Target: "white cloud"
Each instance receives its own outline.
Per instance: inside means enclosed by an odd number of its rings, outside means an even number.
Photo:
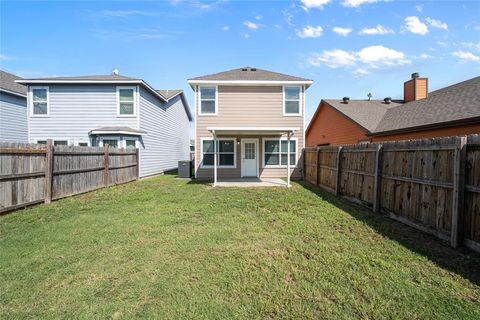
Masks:
[[[424,35],[428,33],[429,32],[428,27],[425,23],[421,22],[419,18],[415,16],[409,16],[404,19],[405,24],[402,26],[402,30],[410,32],[415,34]]]
[[[307,60],[308,63],[313,66],[318,66],[325,65],[330,68],[353,68],[352,73],[356,76],[362,76],[368,74],[372,69],[389,68],[387,67],[399,66],[411,63],[404,53],[381,45],[376,45],[363,48],[357,52],[351,51],[346,51],[341,49],[325,50],[320,53],[313,53]]]
[[[417,12],[421,12],[419,13],[423,12],[423,4],[420,4],[415,6]]]
[[[263,17],[260,15],[258,15],[254,17],[256,20],[261,20]]]
[[[370,73],[369,72],[367,69],[363,68],[358,68],[356,69],[352,72],[355,76],[359,77],[364,76]]]
[[[340,27],[335,27],[331,30],[337,34],[344,37],[348,36],[352,31],[352,28]]]
[[[380,1],[378,0],[343,0],[342,5],[346,7],[349,7],[356,8],[364,4],[369,3],[374,3]]]
[[[421,58],[419,59],[424,59],[424,60],[432,58],[432,56],[425,53],[422,53],[419,57]]]
[[[395,33],[394,31],[383,26],[379,24],[375,27],[369,28],[364,28],[358,33],[361,35],[380,35],[391,34]]]
[[[330,51],[324,50],[321,54],[317,53],[313,54],[310,58],[307,59],[307,62],[314,66],[318,66],[322,65],[322,63],[326,65],[331,68],[336,68],[340,67],[353,66],[356,62],[356,58],[355,53],[349,52],[339,49],[335,49]]]
[[[310,9],[315,8],[323,9],[324,6],[330,2],[332,1],[330,0],[301,0],[303,9],[307,11]]]
[[[475,30],[480,31],[480,24],[479,26],[475,26],[474,29]]]
[[[473,53],[465,51],[455,51],[451,53],[453,54],[452,55],[458,58],[462,61],[464,62],[471,61],[475,62],[480,63],[480,56],[474,55]]]
[[[261,26],[262,25],[249,21],[245,21],[244,24],[248,29],[253,30],[258,30]]]
[[[226,26],[222,27],[222,30],[225,31],[229,31],[229,26]]]
[[[406,59],[404,52],[397,51],[393,49],[387,48],[381,45],[376,46],[371,46],[364,48],[357,52],[358,60],[364,63],[369,65],[374,68],[377,68],[381,66],[386,66],[401,65],[409,63],[410,61]]]
[[[468,48],[473,48],[479,51],[480,51],[480,42],[475,43],[473,42],[462,42],[461,45]]]
[[[428,17],[424,20],[431,26],[435,28],[446,30],[448,30],[448,26],[447,23],[443,22],[439,20],[433,19]]]
[[[316,38],[321,36],[323,32],[323,28],[320,26],[315,26],[317,27],[307,25],[307,26],[302,29],[302,30],[297,32],[297,35],[302,38]]]

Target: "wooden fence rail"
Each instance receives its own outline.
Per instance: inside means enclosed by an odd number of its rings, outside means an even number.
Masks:
[[[104,147],[89,147],[53,146],[50,139],[46,145],[11,143],[0,142],[0,213],[6,212],[41,202],[49,203],[53,200],[97,189],[138,179],[139,175],[138,161],[139,157],[138,150],[118,149],[109,149],[108,145]]]
[[[311,148],[304,149],[304,180],[328,191],[370,208],[377,213],[381,212],[397,220],[448,241],[454,247],[464,245],[480,253],[480,135],[472,135],[467,137],[453,137],[434,139],[387,142],[379,144],[365,144]]]

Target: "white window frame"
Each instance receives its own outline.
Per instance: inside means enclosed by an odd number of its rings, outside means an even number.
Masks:
[[[138,104],[138,93],[137,86],[117,86],[116,89],[116,101],[117,117],[128,118],[136,117],[137,116]],[[120,111],[120,90],[123,89],[128,89],[133,90],[133,114],[121,114]]]
[[[283,97],[283,116],[302,116],[302,106],[303,94],[302,86],[292,85],[285,85],[282,87]],[[299,90],[299,101],[298,99],[299,105],[299,112],[297,113],[286,113],[286,101],[285,89],[288,88],[298,88]],[[290,101],[297,101],[295,100],[287,100]]]
[[[40,118],[45,117],[49,117],[50,115],[50,97],[49,92],[50,94],[49,86],[31,86],[29,89],[29,98],[30,104],[29,102],[30,112],[30,116],[33,117]],[[45,89],[46,91],[47,112],[46,114],[35,114],[34,111],[33,91],[35,89]]]
[[[99,137],[99,147],[103,147],[104,145],[103,141],[106,140],[117,140],[117,148],[122,148],[122,143],[121,145],[122,139],[121,141],[120,136],[105,136],[103,137]]]
[[[225,141],[225,140],[234,142],[234,155],[233,153],[234,159],[234,165],[232,166],[228,165],[220,165],[218,160],[217,163],[217,168],[233,168],[231,169],[237,168],[237,139],[232,137],[223,137],[221,138],[217,138],[217,141]],[[203,162],[203,142],[206,141],[212,141],[215,139],[211,138],[201,138],[200,149],[200,154],[201,168],[214,168],[214,165],[204,165]],[[218,150],[217,149],[217,154],[219,154]]]
[[[134,141],[135,143],[135,148],[133,149],[137,149],[138,147],[138,139],[134,137],[124,137],[124,139],[122,141],[123,144],[125,149],[127,149],[127,140]]]
[[[199,86],[198,89],[198,97],[199,101],[198,106],[198,115],[203,116],[217,116],[218,114],[218,86],[216,85],[207,85],[203,86]],[[213,113],[202,113],[202,102],[201,89],[204,88],[215,88],[215,112]],[[213,99],[208,99],[206,100],[210,101]]]
[[[277,165],[266,165],[265,162],[265,145],[266,141],[279,141],[280,145],[279,144],[279,148],[281,148],[281,141],[288,141],[288,137],[283,137],[279,138],[263,138],[262,141],[262,168],[287,168],[287,165],[282,165],[281,162],[281,156],[279,157],[279,164]],[[299,158],[299,154],[298,152],[299,148],[298,143],[298,138],[290,138],[291,141],[295,141],[295,163],[290,163],[291,168],[293,168],[297,166]],[[291,149],[289,153],[293,153]],[[281,155],[281,151],[279,154]]]

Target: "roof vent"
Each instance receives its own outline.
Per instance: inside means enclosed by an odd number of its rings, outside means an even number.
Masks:
[[[258,69],[254,68],[249,69],[252,71],[256,71]]]
[[[419,76],[420,76],[418,72],[413,73],[411,74],[411,78],[414,79],[419,78]]]
[[[343,103],[348,104],[350,99],[349,97],[344,97],[342,98],[343,102]]]
[[[118,69],[114,69],[112,72],[112,75],[118,76],[119,74],[119,70]]]
[[[388,97],[384,98],[385,105],[386,104],[390,104],[392,100],[391,97]]]
[[[242,71],[249,71],[250,68],[249,67],[246,67],[242,68]]]

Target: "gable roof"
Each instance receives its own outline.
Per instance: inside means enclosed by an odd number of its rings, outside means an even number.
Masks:
[[[421,129],[425,127],[436,127],[455,123],[480,122],[480,76],[429,93],[427,98],[406,103],[398,100],[392,100],[391,104],[386,104],[381,100],[350,100],[347,105],[341,100],[322,100],[306,131],[308,132],[322,104],[325,103],[368,131],[368,135],[380,135],[394,132]]]
[[[390,104],[386,104],[383,100],[350,100],[349,103],[344,103],[343,100],[335,100],[329,99],[322,101],[365,129],[370,132],[374,131],[377,126],[389,109],[401,105],[401,102],[393,100]],[[310,124],[308,130],[310,128]]]
[[[170,89],[172,90],[166,89],[167,90],[163,89],[165,90],[157,90],[158,93],[164,97],[169,100],[170,99],[174,97],[183,92],[183,90],[179,89]]]
[[[252,67],[243,67],[212,74],[192,78],[188,80],[188,84],[207,83],[227,83],[238,84],[243,82],[250,83],[286,83],[291,82],[293,83],[304,84],[308,86],[312,84],[312,80],[295,76],[270,71]]]
[[[142,85],[145,89],[164,102],[168,102],[173,98],[180,94],[185,110],[190,121],[193,121],[193,117],[190,111],[187,100],[182,90],[157,90],[152,87],[142,79],[129,77],[112,73],[111,75],[95,75],[79,76],[57,77],[34,78],[30,79],[21,79],[14,81],[18,84],[20,83],[29,85],[34,84],[125,84]]]
[[[126,81],[143,81],[143,80],[136,78],[129,77],[121,75],[112,74],[110,75],[98,75],[76,76],[53,77],[33,78],[25,79],[21,82],[28,83],[42,81],[46,82],[49,81],[106,81],[104,82],[113,81],[119,82]]]
[[[4,71],[0,70],[0,89],[1,91],[24,97],[26,97],[27,90],[26,86],[16,83],[15,80],[21,80],[22,78],[20,77]]]
[[[469,120],[480,120],[480,77],[476,77],[429,93],[427,98],[420,100],[410,102],[389,110],[375,129],[374,134],[384,133],[393,131],[404,130],[429,126]]]

